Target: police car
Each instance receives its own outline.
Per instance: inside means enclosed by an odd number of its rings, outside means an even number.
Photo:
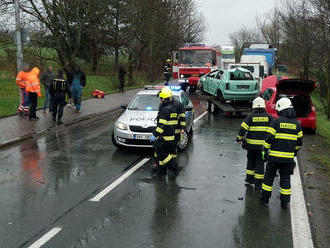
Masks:
[[[160,100],[158,96],[159,91],[165,86],[146,86],[144,90],[142,90],[136,94],[128,105],[121,105],[126,110],[118,119],[115,123],[112,135],[112,142],[117,148],[138,147],[151,148],[152,144],[149,140],[152,134],[156,129],[158,109],[159,108]],[[193,105],[186,93],[182,90],[180,86],[169,86],[172,91],[174,99],[182,103],[186,111],[186,130],[179,144],[179,150],[185,149],[193,132],[194,114]]]

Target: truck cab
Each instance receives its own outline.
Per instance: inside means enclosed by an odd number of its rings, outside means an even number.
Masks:
[[[277,49],[275,48],[267,48],[269,49],[261,48],[253,48],[249,47],[251,48],[245,48],[243,51],[243,55],[242,57],[249,56],[264,56],[266,60],[269,67],[267,68],[269,69],[264,71],[269,75],[271,75],[273,74],[273,70],[275,66],[276,62],[276,57]],[[242,60],[242,58],[241,58],[241,62],[243,63],[247,62],[251,62],[253,61],[250,61]],[[262,61],[256,61],[257,57],[255,57],[254,61],[252,62],[260,62]]]

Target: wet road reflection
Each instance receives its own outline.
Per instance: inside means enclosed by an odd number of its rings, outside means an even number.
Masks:
[[[225,119],[221,114],[213,115],[209,114],[196,124],[196,131],[187,150],[180,154],[179,162],[184,168],[176,181],[166,183],[157,180],[146,182],[144,179],[150,176],[149,163],[138,170],[99,203],[92,203],[85,200],[111,183],[145,154],[136,151],[130,152],[117,150],[111,143],[110,137],[112,125],[119,113],[99,122],[92,121],[68,128],[57,129],[38,139],[30,140],[1,152],[0,157],[0,200],[1,204],[0,221],[0,247],[18,247],[26,241],[55,225],[61,225],[65,229],[43,247],[72,247],[76,248],[89,247],[101,248],[114,247],[187,247],[220,248],[292,247],[290,217],[290,211],[281,211],[276,196],[272,198],[269,208],[259,205],[258,194],[244,185],[246,154],[234,141],[242,118]],[[204,104],[196,96],[192,96],[196,116],[204,111]]]

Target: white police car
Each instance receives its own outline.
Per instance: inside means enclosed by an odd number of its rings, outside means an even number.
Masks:
[[[143,147],[147,148],[153,146],[149,140],[156,127],[156,120],[160,101],[158,97],[158,92],[165,86],[146,86],[145,89],[137,93],[128,105],[121,105],[126,110],[118,119],[115,123],[113,130],[112,137],[113,144],[119,148],[132,147]],[[181,86],[169,86],[172,90],[174,99],[181,102],[185,108],[186,112],[186,131],[182,138],[178,148],[182,150],[186,148],[193,131],[194,111],[192,103],[185,92],[181,90]]]

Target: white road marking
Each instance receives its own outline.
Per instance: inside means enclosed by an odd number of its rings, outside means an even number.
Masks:
[[[32,244],[29,248],[39,248],[49,241],[52,238],[58,233],[62,230],[62,227],[55,227],[50,230],[50,231],[45,234],[39,239]]]
[[[291,217],[292,234],[293,240],[293,248],[312,248],[314,247],[310,228],[304,196],[302,186],[298,162],[295,157],[295,161],[297,165],[294,171],[294,174],[291,178],[292,191],[290,207]]]
[[[206,110],[204,113],[197,117],[194,121],[195,124],[197,122],[204,117],[208,112]]]
[[[99,202],[101,199],[115,188],[132,174],[150,160],[150,158],[144,158],[137,164],[121,176],[115,181],[100,192],[95,196],[88,201],[96,202]]]

